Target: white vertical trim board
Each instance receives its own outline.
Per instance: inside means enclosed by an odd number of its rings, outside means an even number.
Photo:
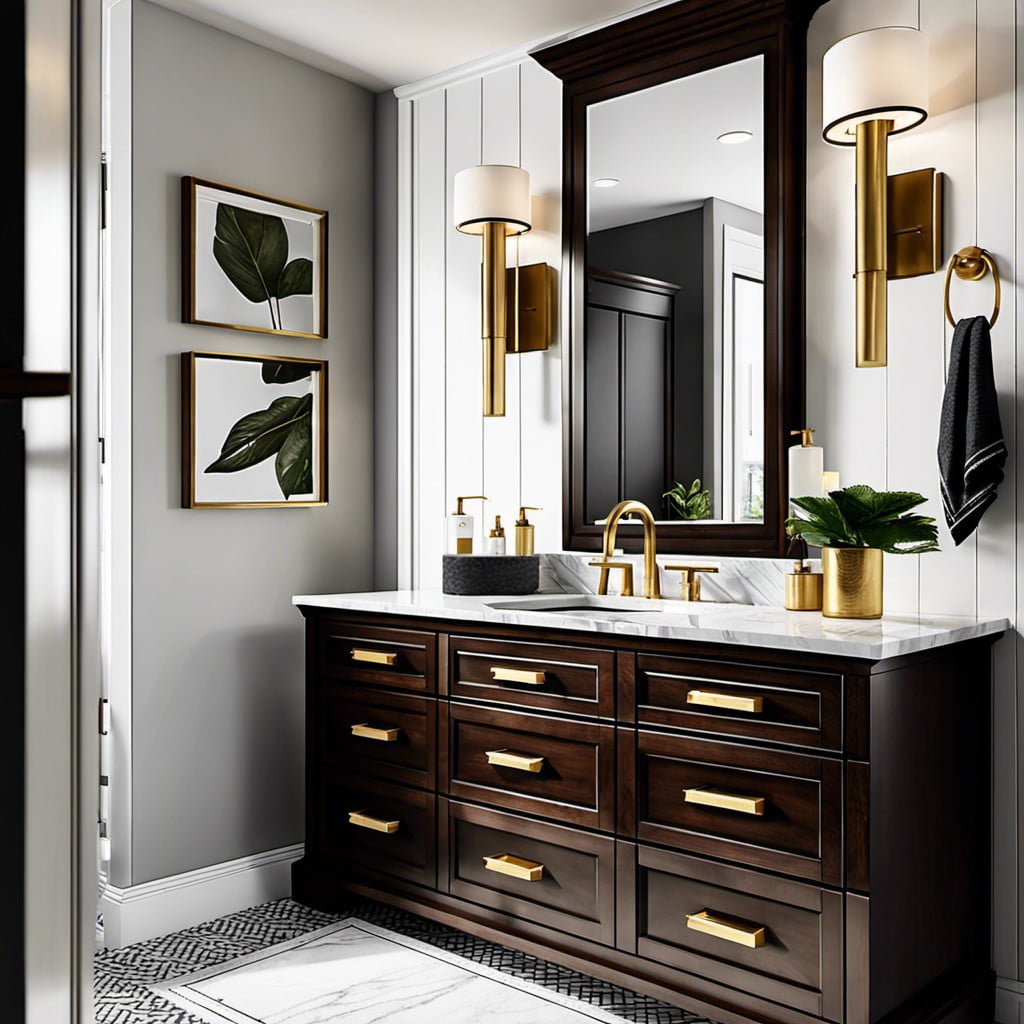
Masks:
[[[104,893],[100,905],[104,920],[104,946],[115,948],[174,932],[231,913],[291,895],[291,864],[304,854],[301,843],[128,887],[109,886]]]
[[[401,588],[414,587],[413,548],[413,534],[417,511],[416,492],[413,465],[415,414],[413,391],[413,374],[416,261],[413,217],[414,174],[413,132],[414,104],[409,100],[400,100],[398,107],[398,168],[397,181],[398,191],[397,302],[398,306],[397,373],[397,585]]]

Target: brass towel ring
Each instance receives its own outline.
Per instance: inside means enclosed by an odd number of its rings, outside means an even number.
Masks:
[[[959,279],[967,281],[976,281],[981,279],[991,270],[994,286],[994,299],[993,312],[989,319],[990,326],[994,326],[1000,310],[1001,296],[1001,285],[998,270],[994,259],[988,251],[976,246],[967,246],[955,253],[951,258],[946,272],[944,294],[944,310],[949,323],[955,327],[956,323],[951,312],[949,299],[951,278],[954,271]]]

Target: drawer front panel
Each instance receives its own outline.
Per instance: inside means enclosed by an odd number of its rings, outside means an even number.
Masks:
[[[361,684],[424,692],[435,692],[436,636],[430,633],[352,624],[340,619],[325,621],[321,624],[319,642],[319,669],[322,676]]]
[[[441,708],[441,731],[448,736],[446,784],[452,796],[519,810],[575,824],[604,829],[614,829],[614,727],[590,722],[575,722],[516,712],[452,703]]]
[[[433,788],[435,784],[436,701],[430,698],[369,688],[326,684],[321,691],[317,722],[319,733],[317,750],[324,762],[346,766],[356,777],[363,774],[425,788]]]
[[[500,911],[514,917],[609,945],[614,943],[614,841],[610,838],[441,799],[442,832],[448,839],[448,890],[451,894]]]
[[[637,835],[640,839],[688,849],[833,884],[841,884],[841,816],[842,764],[814,757],[640,731],[637,735],[636,801]]]
[[[321,805],[319,818],[318,853],[328,860],[350,865],[358,872],[372,872],[404,879],[429,887],[436,887],[436,797],[431,793],[393,784],[360,778],[351,781],[331,771],[325,771],[321,783]]]
[[[454,697],[495,701],[499,703],[611,718],[615,714],[614,652],[583,648],[459,637],[451,637],[450,642],[450,669],[449,692]]]
[[[839,1020],[841,1010],[842,916],[840,895],[816,887],[695,858],[640,846],[637,851],[637,953],[644,956],[792,1007],[831,1020]]]
[[[683,658],[641,655],[637,659],[636,688],[637,720],[639,724],[663,725],[836,751],[842,750],[843,679],[839,675]]]

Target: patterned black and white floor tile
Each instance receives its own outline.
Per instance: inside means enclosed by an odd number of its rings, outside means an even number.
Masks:
[[[204,1024],[199,1019],[150,990],[150,985],[226,962],[352,916],[432,945],[448,952],[599,1007],[636,1024],[713,1024],[707,1019],[579,973],[380,904],[364,903],[341,915],[325,914],[286,898],[233,914],[183,931],[116,950],[99,950],[95,960],[96,1024]]]

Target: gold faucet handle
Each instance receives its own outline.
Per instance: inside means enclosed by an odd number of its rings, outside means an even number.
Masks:
[[[634,582],[633,565],[628,562],[619,562],[603,559],[589,562],[590,567],[596,567],[601,569],[601,577],[598,589],[599,595],[607,595],[608,571],[614,569],[621,569],[623,573],[623,581],[620,596],[631,598],[634,594]]]
[[[699,574],[703,572],[712,573],[719,573],[718,565],[672,564],[665,566],[666,571],[678,571],[682,573],[681,588],[681,599],[692,602],[701,600],[701,580]]]

